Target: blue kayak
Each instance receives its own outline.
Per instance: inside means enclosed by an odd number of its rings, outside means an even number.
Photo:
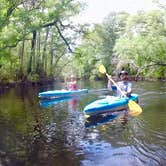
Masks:
[[[89,104],[85,107],[83,111],[84,111],[85,114],[92,115],[96,114],[109,112],[112,111],[117,111],[125,109],[129,108],[128,107],[128,100],[138,101],[138,95],[136,94],[130,94],[132,95],[128,98],[122,98],[113,96],[109,96],[103,99],[97,100]]]
[[[41,98],[58,98],[64,96],[62,97],[69,96],[76,96],[81,94],[88,93],[88,89],[80,89],[76,90],[59,90],[49,91],[41,92],[37,95]]]

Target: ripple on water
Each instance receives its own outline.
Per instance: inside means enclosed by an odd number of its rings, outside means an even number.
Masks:
[[[117,140],[116,145],[118,144],[118,147],[117,147],[111,143],[113,143],[110,139],[110,142],[100,141],[101,137],[101,132],[100,134],[99,128],[95,129],[89,133],[88,134],[87,141],[82,141],[80,145],[80,146],[82,150],[85,155],[85,159],[80,163],[84,166],[90,165],[91,166],[95,165],[100,166],[104,165],[105,166],[113,165],[117,166],[122,164],[123,162],[123,165],[132,166],[143,166],[141,165],[147,166],[151,165],[149,166],[163,165],[166,163],[166,159],[165,140],[165,133],[162,131],[158,131],[154,129],[151,129],[148,123],[143,117],[140,116],[132,119],[130,119],[128,129],[130,134],[128,136],[127,140],[123,140],[122,142]],[[124,144],[124,141],[126,141],[126,144]],[[126,132],[126,129],[125,131],[122,132]]]
[[[138,156],[139,160],[145,165],[162,165],[165,163],[166,159],[165,155],[161,155],[161,152],[165,154],[166,154],[166,145],[165,138],[166,134],[165,131],[157,131],[149,126],[149,125],[144,119],[140,118],[135,118],[133,122],[134,122],[133,129],[132,127],[133,139],[133,149],[134,153]]]
[[[132,147],[130,146],[121,147],[117,148],[111,146],[111,144],[101,141],[97,142],[82,142],[81,146],[85,154],[85,158],[82,162],[81,160],[81,165],[86,166],[111,166],[109,165],[117,166],[121,166],[122,164],[128,166],[140,166],[142,163],[137,156],[133,154]]]

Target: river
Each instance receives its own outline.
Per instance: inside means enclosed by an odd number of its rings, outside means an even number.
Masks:
[[[44,105],[38,97],[38,93],[42,91],[57,89],[61,89],[63,85],[60,83],[55,83],[51,85],[47,85],[31,87],[21,86],[14,88],[5,89],[0,91],[0,165],[5,166],[24,166],[22,165],[31,166],[42,166],[95,166],[119,166],[123,164],[125,166],[166,166],[166,82],[133,82],[133,91],[139,95],[139,104],[143,109],[143,113],[135,117],[130,116],[124,111],[119,112],[115,115],[108,116],[105,119],[101,118],[87,120],[82,111],[87,104],[106,95],[111,94],[106,89],[106,83],[101,81],[89,81],[87,82],[79,82],[79,88],[89,88],[89,93],[74,99],[61,101],[48,105]],[[97,120],[103,123],[96,123]]]

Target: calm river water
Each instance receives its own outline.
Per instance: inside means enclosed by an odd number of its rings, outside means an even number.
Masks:
[[[166,82],[133,82],[133,92],[139,94],[139,103],[143,109],[143,113],[136,117],[129,116],[125,111],[119,112],[114,115],[110,115],[103,117],[98,117],[87,120],[82,111],[86,105],[95,100],[101,98],[110,93],[105,88],[106,83],[99,81],[94,81],[90,82],[79,82],[80,88],[89,88],[89,93],[74,99],[51,103],[40,101],[37,94],[42,91],[57,89],[62,89],[61,83],[56,83],[52,85],[36,87],[23,87],[1,90],[0,97],[0,165],[5,166],[78,166],[161,166],[166,165]]]

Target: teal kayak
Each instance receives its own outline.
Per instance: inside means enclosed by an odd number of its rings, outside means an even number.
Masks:
[[[117,111],[125,109],[129,108],[128,107],[128,102],[129,100],[138,101],[138,95],[136,94],[130,94],[132,95],[128,98],[122,98],[113,96],[109,96],[103,99],[97,100],[89,104],[85,107],[83,111],[84,111],[85,114],[92,115],[96,114],[109,112],[112,111]]]
[[[81,94],[88,93],[88,89],[80,89],[76,90],[59,90],[49,91],[41,92],[37,95],[41,98],[56,98],[68,96],[77,96]]]

